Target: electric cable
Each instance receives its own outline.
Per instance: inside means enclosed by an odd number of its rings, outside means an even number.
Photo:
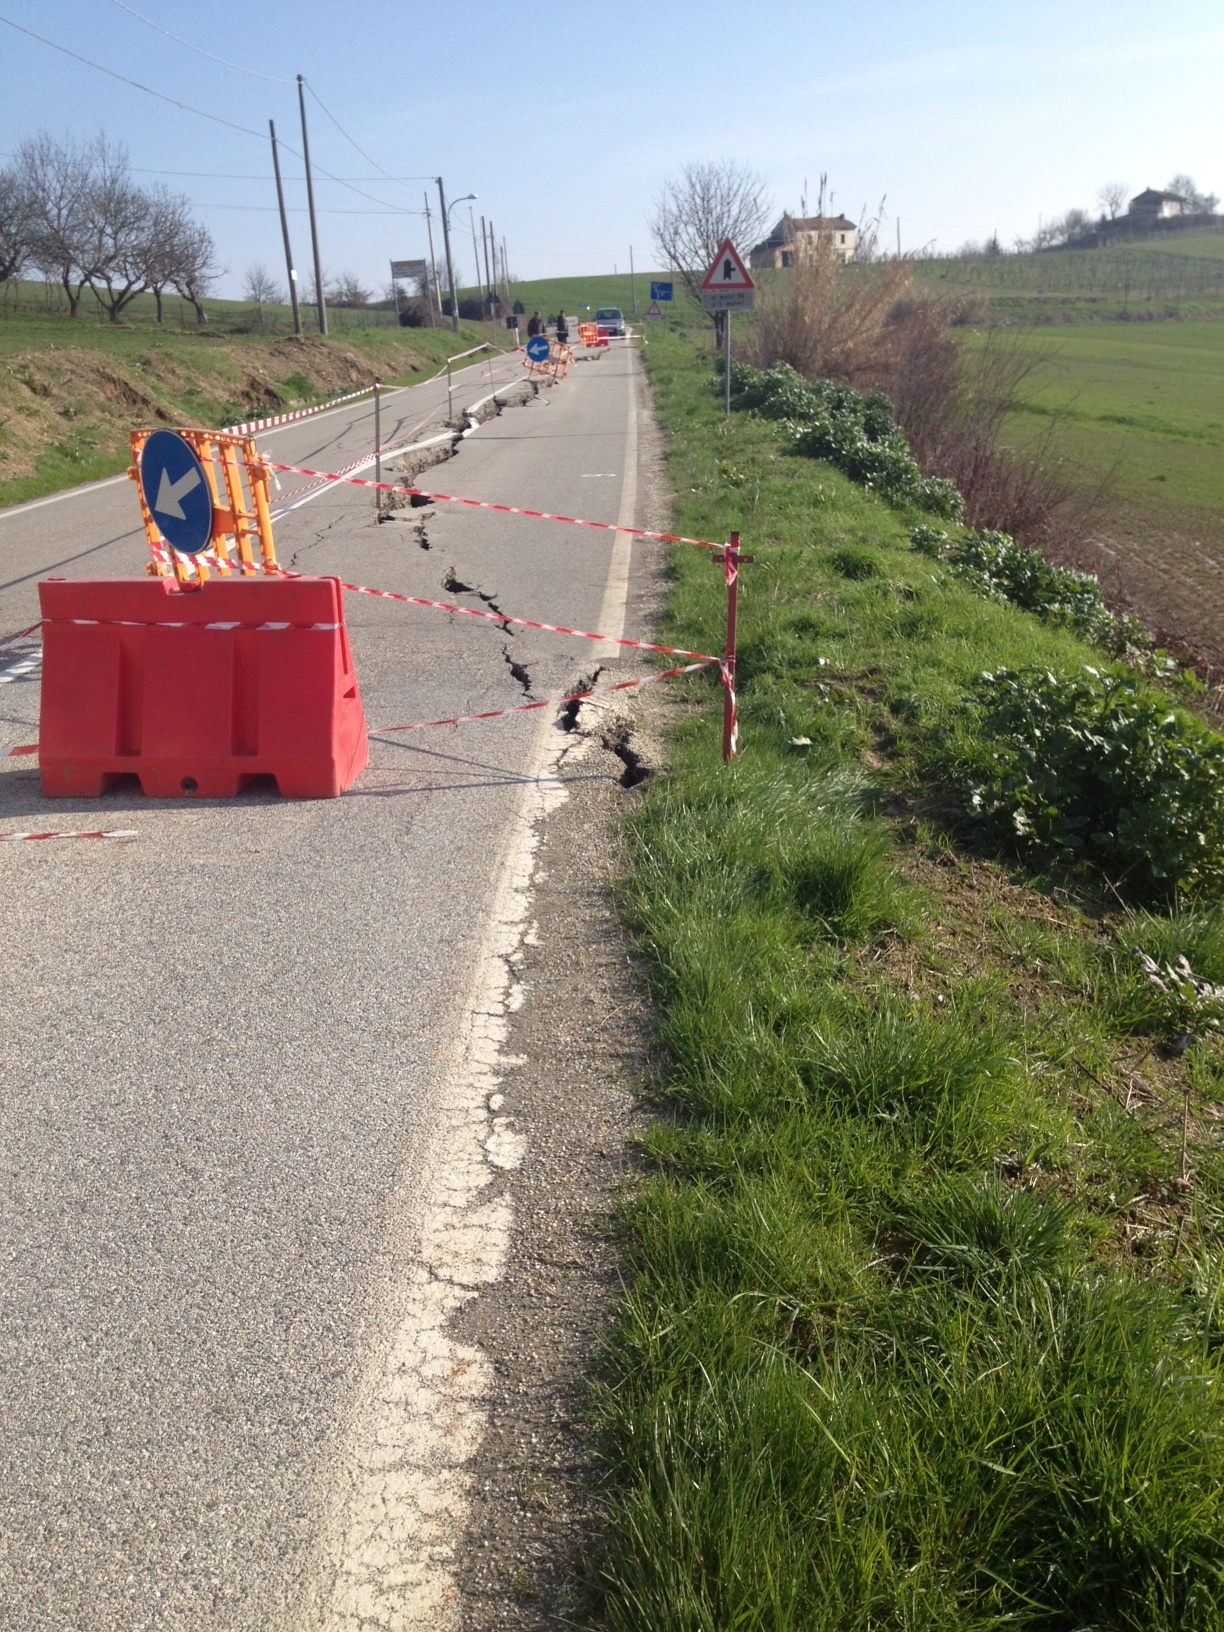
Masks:
[[[185,40],[141,14],[123,0],[111,0],[119,8],[158,33],[200,56],[232,70],[255,78],[273,83],[289,85],[294,83],[292,79],[262,73],[228,61]]]
[[[125,76],[67,48],[1,15],[0,22],[27,36],[57,51],[118,81],[176,107],[183,111],[187,111],[219,125],[253,136],[262,142],[265,138],[264,134],[183,102]]]

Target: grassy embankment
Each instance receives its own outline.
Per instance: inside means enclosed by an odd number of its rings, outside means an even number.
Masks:
[[[779,425],[737,414],[724,425],[705,354],[682,335],[654,333],[647,353],[684,531],[717,538],[736,526],[758,563],[745,568],[741,620],[742,760],[720,766],[717,690],[695,682],[672,741],[672,768],[632,818],[623,907],[646,956],[660,1015],[659,1120],[647,1142],[652,1174],[624,1220],[630,1285],[601,1398],[611,1513],[593,1618],[616,1632],[979,1631],[1004,1626],[1186,1631],[1224,1626],[1224,1468],[1221,1288],[1224,1056],[1216,1040],[1168,1051],[1169,1019],[1129,949],[1137,943],[1160,961],[1186,950],[1197,974],[1224,981],[1224,915],[1127,911],[1091,871],[1038,879],[970,844],[948,807],[964,807],[963,765],[980,752],[964,697],[981,670],[1035,663],[1062,671],[1109,664],[1067,632],[971,591],[907,545],[912,523],[820,462],[785,455]],[[664,640],[716,650],[725,606],[719,570],[703,551],[677,549]]]
[[[176,297],[166,299],[166,323],[157,326],[152,296],[137,297],[119,324],[109,324],[86,300],[76,321],[59,310],[40,310],[45,298],[42,284],[10,284],[0,305],[0,505],[15,503],[125,469],[128,431],[143,422],[200,424],[213,427],[312,403],[379,378],[400,385],[430,372],[449,354],[490,339],[504,347],[512,338],[502,324],[464,322],[457,337],[446,327],[400,330],[387,310],[330,310],[330,338],[324,342],[314,331],[314,310],[303,306],[304,339],[294,340],[289,307],[208,299],[208,328],[196,326],[191,308]],[[576,317],[584,306],[619,305],[631,316],[633,284],[626,274],[547,280],[513,287],[529,312],[537,307],[547,316],[562,307]],[[636,277],[639,310],[644,313],[649,294],[649,273]],[[461,298],[478,292],[461,288]]]
[[[408,330],[354,321],[370,314],[332,313],[333,332],[326,341],[308,329],[302,339],[293,339],[288,309],[264,308],[264,328],[255,327],[253,308],[238,302],[209,301],[210,325],[154,323],[151,298],[143,296],[121,324],[99,323],[92,314],[72,320],[62,313],[6,309],[0,316],[0,505],[15,503],[127,468],[129,430],[147,422],[217,426],[308,404],[381,379],[399,385],[430,373],[452,352],[466,349],[495,334],[490,325],[464,324],[457,336],[448,328]],[[169,301],[167,317],[179,316],[179,302]],[[505,330],[495,340],[505,345]]]

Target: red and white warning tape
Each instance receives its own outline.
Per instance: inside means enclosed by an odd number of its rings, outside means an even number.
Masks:
[[[698,652],[635,640],[625,637],[616,637],[478,609],[353,584],[341,581],[341,588],[349,592],[491,621],[503,625],[510,624],[598,642],[609,642],[625,647],[668,655],[678,655],[700,659],[703,664],[716,663],[720,659]]]
[[[38,754],[38,743],[19,745],[6,749],[0,750],[0,758],[33,755]]]
[[[567,516],[520,507],[427,491],[404,484],[382,483],[337,472],[328,473],[269,460],[267,464],[274,470],[390,492],[404,493],[430,502],[449,503],[533,519],[539,519],[666,542],[684,544],[709,549],[724,549],[724,545],[713,541]]]
[[[371,735],[402,733],[439,726],[451,726],[503,717],[508,715],[577,703],[596,696],[605,695],[701,671],[712,666],[718,660],[705,660],[654,674],[603,686],[593,687],[576,694],[519,705],[507,708],[436,720],[371,728]]]
[[[37,632],[41,626],[41,620],[21,631],[0,640],[0,650],[4,650]]]
[[[0,833],[0,843],[23,841],[41,841],[65,839],[87,839],[134,840],[137,836],[137,830],[92,830],[85,831],[9,832]]]
[[[343,404],[371,394],[375,387],[371,385],[314,406],[225,427],[225,434],[246,435],[316,415]]]

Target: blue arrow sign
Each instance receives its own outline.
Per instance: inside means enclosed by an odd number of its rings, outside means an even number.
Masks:
[[[537,363],[547,361],[550,354],[550,343],[546,336],[537,335],[528,340],[526,348],[527,355],[531,361]]]
[[[213,509],[211,489],[202,466],[190,444],[174,431],[160,430],[153,433],[145,443],[140,462],[140,482],[145,501],[160,532],[171,547],[184,554],[196,554],[208,545],[212,535]]]
[[[673,297],[673,283],[669,281],[652,281],[650,287],[650,298],[652,302],[663,301],[671,301]]]

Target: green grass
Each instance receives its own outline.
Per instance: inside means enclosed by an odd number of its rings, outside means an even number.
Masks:
[[[1046,251],[1040,254],[1006,254],[993,259],[952,257],[914,263],[918,283],[947,298],[973,297],[987,303],[994,312],[1031,323],[1057,322],[1076,317],[1105,319],[1203,315],[1224,315],[1224,228],[1170,234],[1098,249]]]
[[[1068,635],[952,582],[906,544],[909,523],[820,463],[783,454],[778,427],[740,415],[725,423],[708,384],[708,355],[664,333],[647,350],[683,532],[717,538],[737,527],[757,562],[743,570],[740,680],[743,757],[721,766],[717,686],[691,681],[673,733],[670,774],[651,788],[630,823],[622,908],[643,953],[659,1015],[658,1118],[645,1144],[650,1174],[623,1218],[629,1288],[599,1394],[609,1524],[592,1572],[591,1623],[618,1632],[966,1632],[1005,1627],[1163,1632],[1224,1627],[1224,1441],[1220,1438],[1223,1166],[1213,1120],[1224,1088],[1224,1055],[1212,1041],[1165,1059],[1160,1008],[1128,948],[1184,949],[1207,970],[1224,958],[1224,911],[1207,906],[1175,917],[1122,912],[1083,875],[1029,881],[1009,862],[968,848],[943,813],[971,723],[962,699],[981,669],[1035,662],[1066,669],[1100,657]],[[720,575],[701,551],[677,549],[663,639],[709,651],[725,607]],[[1182,1186],[1179,1112],[1189,1088],[1188,1182]]]
[[[129,430],[154,421],[215,427],[323,400],[378,376],[390,384],[410,383],[437,369],[449,355],[493,337],[504,346],[507,336],[486,325],[462,323],[458,336],[449,328],[408,330],[384,326],[342,327],[327,340],[309,333],[295,341],[285,325],[250,331],[243,327],[250,310],[235,303],[208,302],[214,321],[206,328],[156,325],[138,310],[132,319],[113,326],[85,315],[73,321],[61,313],[8,309],[0,314],[0,505],[16,503],[127,468]]]
[[[1021,410],[1008,423],[1008,435],[1021,445],[1053,418],[1057,419],[1057,450],[1090,481],[1109,475],[1111,491],[1132,502],[1220,510],[1222,501],[1221,457],[1224,452],[1224,320],[1143,325],[1094,323],[1061,326],[1053,331],[1018,327],[1010,332],[1006,343],[1036,356],[1039,367],[1021,387]],[[970,348],[982,342],[972,335],[965,341]]]

